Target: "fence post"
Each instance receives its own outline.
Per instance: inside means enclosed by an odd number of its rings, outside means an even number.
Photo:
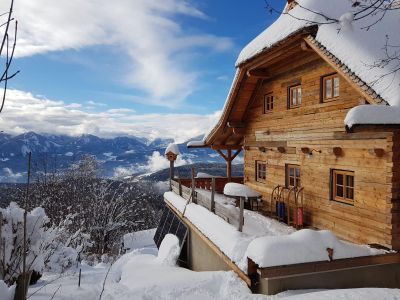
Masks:
[[[81,267],[79,270],[79,274],[78,287],[80,287],[81,283]]]
[[[215,212],[215,177],[212,177],[212,182],[211,186],[212,184],[211,197],[211,212]]]
[[[15,291],[14,300],[26,300],[26,296],[27,294],[31,276],[32,275],[32,271],[28,271],[28,272],[23,273],[17,278],[16,287]]]

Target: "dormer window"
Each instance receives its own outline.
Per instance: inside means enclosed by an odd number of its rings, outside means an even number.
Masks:
[[[295,108],[301,106],[302,96],[301,85],[297,85],[289,88],[289,108]]]
[[[322,92],[323,100],[330,100],[334,98],[339,97],[340,81],[338,74],[332,74],[334,75],[324,76],[322,79]]]

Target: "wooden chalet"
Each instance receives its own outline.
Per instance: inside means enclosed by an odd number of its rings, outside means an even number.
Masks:
[[[206,137],[203,144],[199,143],[188,147],[209,147],[220,153],[227,161],[227,176],[229,180],[231,160],[243,149],[244,153],[244,183],[263,194],[262,206],[266,212],[271,209],[271,194],[277,186],[289,187],[293,186],[302,187],[304,196],[304,221],[307,226],[319,229],[329,229],[343,239],[358,243],[377,244],[396,250],[400,250],[400,218],[399,214],[400,192],[400,134],[398,124],[359,124],[350,130],[344,123],[347,114],[352,108],[365,104],[377,106],[390,105],[390,100],[384,98],[371,86],[316,39],[319,27],[315,25],[302,27],[238,62],[236,75],[221,117],[215,127]]]
[[[241,182],[262,195],[256,209],[261,214],[278,219],[296,227],[330,230],[341,239],[360,244],[369,244],[374,247],[400,250],[400,108],[400,76],[395,74],[393,86],[387,89],[388,78],[384,77],[384,84],[370,84],[371,77],[384,75],[385,69],[367,71],[364,59],[375,55],[380,44],[370,54],[365,42],[369,37],[379,43],[384,36],[380,30],[373,30],[370,37],[362,31],[338,34],[335,25],[323,26],[301,21],[309,12],[298,7],[295,1],[289,1],[284,12],[303,13],[297,20],[285,13],[274,23],[243,49],[236,64],[237,71],[220,118],[215,126],[202,141],[188,143],[189,148],[208,147],[218,152],[227,162],[227,178],[177,180],[172,182],[172,190],[187,200],[203,206],[229,223],[243,225],[242,208],[240,218],[228,214],[216,200],[216,193],[223,193],[226,182]],[[287,289],[310,288],[340,288],[374,286],[399,287],[400,257],[396,252],[375,257],[348,258],[334,262],[321,262],[266,268],[260,268],[249,260],[247,275],[206,236],[166,199],[167,206],[190,228],[188,255],[189,267],[195,270],[233,270],[258,292],[273,293]],[[244,158],[244,178],[233,178],[231,174],[232,160],[242,151]],[[314,11],[320,11],[321,6],[348,7],[348,1],[326,1],[312,0]],[[396,15],[391,15],[376,26],[392,32]],[[291,194],[302,195],[300,203],[290,199]],[[279,202],[286,204],[286,212],[280,215]],[[209,194],[201,192],[195,188],[209,190]]]

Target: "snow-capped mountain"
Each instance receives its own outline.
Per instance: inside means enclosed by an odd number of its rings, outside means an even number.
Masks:
[[[17,136],[12,136],[5,133],[0,133],[0,182],[13,181],[23,181],[25,177],[27,168],[27,153],[32,151],[32,168],[36,171],[50,171],[55,169],[60,170],[66,169],[72,163],[80,159],[84,154],[94,155],[101,164],[104,175],[110,177],[115,176],[117,171],[121,174],[131,174],[147,172],[149,170],[145,167],[149,164],[149,159],[155,152],[159,152],[158,158],[163,155],[166,147],[173,140],[169,139],[158,139],[151,141],[143,138],[131,137],[118,137],[110,139],[102,138],[92,135],[84,135],[76,137],[52,135],[43,135],[32,132],[28,132]],[[223,162],[223,160],[210,149],[187,149],[186,143],[179,145],[181,153],[180,158],[184,161],[189,163],[204,162]]]

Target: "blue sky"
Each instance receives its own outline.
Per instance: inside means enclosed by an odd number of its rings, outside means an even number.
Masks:
[[[151,138],[166,136],[175,137],[181,136],[187,138],[205,131],[216,120],[225,100],[235,71],[234,64],[238,54],[243,47],[278,17],[268,13],[263,0],[244,1],[210,0],[193,1],[171,0],[160,1],[152,0],[86,0],[84,5],[78,0],[59,0],[56,6],[52,0],[18,0],[14,11],[20,25],[17,55],[13,67],[22,72],[10,84],[9,98],[2,117],[9,120],[5,130],[16,134],[26,130],[34,130],[40,132],[74,134],[91,133],[104,136],[127,135],[139,135]],[[286,1],[275,1],[277,9],[282,9]],[[41,112],[32,117],[29,112],[33,113],[39,107]],[[57,112],[68,118],[68,124],[63,124],[64,120]],[[166,124],[176,123],[177,129],[172,126],[162,126]],[[184,135],[182,127],[188,129]]]

